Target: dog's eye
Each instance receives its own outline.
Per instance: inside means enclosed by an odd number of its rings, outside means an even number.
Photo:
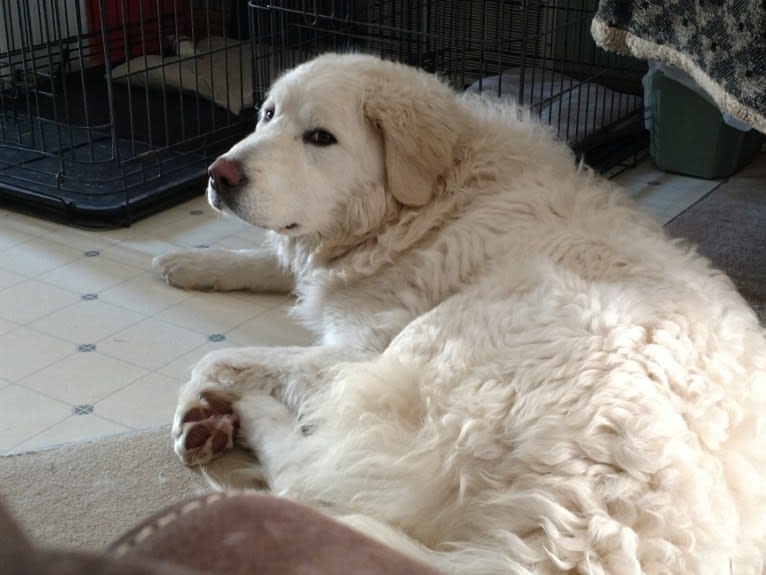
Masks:
[[[334,135],[327,131],[322,129],[314,129],[304,133],[303,138],[304,142],[310,144],[325,147],[337,143],[337,140]]]
[[[262,116],[262,120],[263,122],[267,122],[273,118],[275,111],[273,107],[269,107],[271,108],[266,108],[263,112]]]

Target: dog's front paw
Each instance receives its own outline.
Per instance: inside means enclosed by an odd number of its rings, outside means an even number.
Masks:
[[[206,463],[233,447],[239,426],[239,417],[234,411],[230,401],[211,391],[202,391],[196,399],[180,403],[176,413],[173,428],[174,446],[176,453],[184,463],[191,466]]]
[[[214,288],[214,278],[207,264],[210,260],[211,255],[207,249],[199,249],[197,250],[183,250],[161,256],[155,257],[152,263],[153,268],[159,273],[160,277],[170,285],[184,289],[195,289],[202,290]]]

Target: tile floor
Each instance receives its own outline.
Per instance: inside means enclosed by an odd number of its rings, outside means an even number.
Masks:
[[[256,246],[262,237],[258,231],[232,220],[218,217],[200,197],[126,228],[112,231],[83,231],[0,209],[0,454],[34,450],[54,445],[167,424],[172,416],[177,392],[195,361],[208,351],[222,346],[308,344],[310,336],[286,317],[291,301],[288,296],[185,292],[167,286],[151,272],[152,257],[180,248],[215,246],[237,248]],[[675,176],[658,171],[647,160],[616,178],[663,223],[708,193],[719,183]]]

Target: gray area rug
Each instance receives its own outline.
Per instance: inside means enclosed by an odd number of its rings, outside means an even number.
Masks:
[[[730,276],[743,296],[757,312],[762,324],[766,326],[766,154],[761,154],[755,162],[717,188],[666,225],[667,232],[672,236],[686,239],[697,245],[700,253],[711,259],[716,266]]]

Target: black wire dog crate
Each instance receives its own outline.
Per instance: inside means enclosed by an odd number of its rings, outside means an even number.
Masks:
[[[609,54],[596,47],[590,35],[590,24],[597,5],[597,0],[290,0],[282,2],[250,0],[251,26],[261,48],[256,60],[254,86],[256,103],[262,102],[269,85],[278,69],[288,68],[327,50],[371,52],[444,75],[456,88],[489,93],[519,102],[554,128],[560,138],[567,141],[587,163],[604,171],[641,153],[648,143],[642,123],[643,97],[641,79],[647,69],[644,62]]]
[[[277,73],[326,50],[358,50],[390,57],[447,76],[456,87],[510,97],[531,108],[591,164],[604,169],[646,146],[641,121],[643,64],[604,53],[594,46],[588,31],[596,0],[290,0],[279,2],[236,0],[0,0],[0,199],[5,204],[48,213],[75,224],[105,227],[127,224],[201,191],[207,166],[215,156],[253,128],[256,109]]]
[[[0,0],[0,198],[6,205],[44,212],[72,223],[95,227],[123,225],[201,191],[207,165],[215,156],[254,127],[252,80],[253,53],[249,31],[247,0]]]

